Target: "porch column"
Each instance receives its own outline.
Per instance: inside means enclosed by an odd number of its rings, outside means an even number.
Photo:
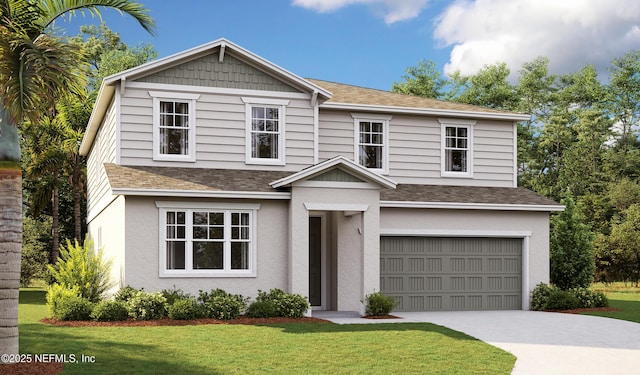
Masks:
[[[362,258],[362,295],[360,300],[364,301],[364,296],[375,291],[380,291],[380,219],[379,201],[371,203],[368,210],[362,213],[362,229],[363,233]],[[360,304],[361,309],[360,313],[364,315],[364,304]]]
[[[309,215],[302,201],[296,197],[300,194],[293,194],[290,205],[289,226],[289,273],[288,277],[290,293],[299,294],[309,298]]]

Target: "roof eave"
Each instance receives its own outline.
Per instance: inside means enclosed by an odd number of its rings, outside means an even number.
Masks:
[[[275,199],[286,200],[291,198],[291,193],[287,192],[271,192],[249,191],[229,191],[207,190],[185,190],[163,189],[141,188],[112,188],[111,190],[113,195],[136,196],[154,196],[177,197],[204,198],[227,198],[250,199]]]
[[[444,202],[427,202],[405,201],[394,201],[384,200],[380,202],[380,208],[418,208],[443,209],[488,210],[511,211],[529,211],[552,212],[564,211],[565,206],[561,205],[522,204],[501,204],[479,203]]]
[[[381,112],[439,116],[449,116],[469,118],[496,119],[514,121],[527,121],[531,119],[531,115],[515,113],[483,112],[479,111],[447,110],[424,108],[375,105],[331,102],[326,102],[320,105],[320,109],[334,109],[343,110],[366,111],[374,111]]]
[[[99,128],[105,116],[109,103],[110,103],[115,91],[115,85],[107,82],[103,80],[90,117],[85,134],[81,143],[79,151],[81,156],[87,156],[89,152]]]

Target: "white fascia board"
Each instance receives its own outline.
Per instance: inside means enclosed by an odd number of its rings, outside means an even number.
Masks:
[[[281,179],[271,182],[270,186],[276,188],[288,185],[295,182],[299,181],[319,173],[323,171],[338,165],[342,165],[357,176],[376,183],[387,188],[395,188],[397,184],[393,181],[385,177],[370,171],[366,168],[342,156],[338,156],[327,160],[308,168]]]
[[[80,155],[87,156],[97,133],[102,122],[115,91],[115,86],[113,85],[106,86],[104,80],[101,87],[88,123],[86,131],[80,146]]]
[[[514,211],[536,211],[549,212],[564,211],[564,205],[536,205],[514,204],[497,204],[475,203],[436,202],[423,202],[401,201],[380,201],[380,208],[412,208],[445,209],[483,210]]]
[[[287,200],[291,198],[291,193],[285,192],[262,192],[240,191],[221,191],[199,190],[182,190],[160,189],[112,189],[112,193],[114,194],[130,196],[163,196],[174,197],[197,198],[229,198],[252,199],[272,199]]]
[[[533,236],[531,231],[515,231],[493,230],[459,230],[453,229],[449,230],[437,229],[413,229],[391,228],[380,228],[380,236],[414,236],[437,237],[491,237],[514,238],[525,238]]]
[[[329,102],[331,103],[324,103],[320,105],[320,109],[331,109],[357,111],[373,111],[389,113],[399,113],[419,115],[442,116],[448,116],[479,119],[491,119],[515,121],[528,121],[531,117],[530,115],[514,113],[499,113],[453,110],[442,110],[425,108],[386,106],[377,105],[357,104]]]
[[[134,81],[132,82],[128,82],[127,87],[154,91],[166,91],[174,93],[178,92],[206,94],[218,94],[256,97],[273,98],[294,99],[309,100],[312,94],[289,92],[269,91],[241,89],[228,88],[210,87],[187,85],[156,83]]]

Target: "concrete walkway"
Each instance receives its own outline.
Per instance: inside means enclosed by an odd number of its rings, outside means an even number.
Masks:
[[[324,318],[339,324],[374,323],[430,322],[460,331],[514,354],[518,358],[511,374],[578,374],[582,375],[591,374],[604,375],[640,373],[640,324],[626,321],[582,315],[525,311],[463,311],[459,312],[419,312],[393,313],[403,319],[372,320],[361,318],[355,313],[314,312],[313,316]]]

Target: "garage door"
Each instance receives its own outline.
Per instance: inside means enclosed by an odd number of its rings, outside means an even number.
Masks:
[[[400,303],[395,311],[482,310],[522,309],[522,239],[488,238],[391,237],[381,237],[381,290],[384,294],[392,296]]]

